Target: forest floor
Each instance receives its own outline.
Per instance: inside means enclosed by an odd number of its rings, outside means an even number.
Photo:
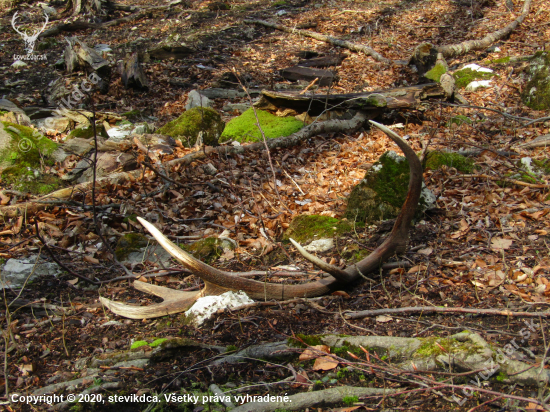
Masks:
[[[28,393],[59,380],[84,376],[74,365],[86,357],[128,349],[134,341],[183,336],[204,344],[241,349],[254,344],[286,340],[299,335],[333,334],[408,337],[448,336],[463,330],[475,331],[497,348],[519,337],[525,327],[524,318],[467,314],[406,314],[347,321],[342,315],[347,311],[417,306],[544,311],[550,302],[550,207],[548,178],[535,184],[502,184],[499,179],[518,174],[518,160],[525,156],[548,162],[547,148],[520,150],[510,147],[550,132],[548,121],[525,126],[526,120],[547,116],[521,104],[525,66],[494,62],[504,57],[532,55],[550,42],[550,1],[534,0],[528,18],[493,52],[476,52],[447,61],[452,70],[472,62],[495,70],[492,87],[464,94],[472,107],[455,107],[429,101],[420,109],[390,113],[383,122],[402,125],[395,129],[415,149],[476,150],[474,176],[466,176],[450,166],[424,172],[425,183],[437,196],[437,207],[415,223],[410,232],[409,251],[393,260],[408,261],[410,267],[371,274],[371,279],[316,301],[317,307],[297,302],[218,314],[199,328],[189,325],[183,315],[171,315],[161,319],[131,320],[116,316],[100,305],[98,295],[119,301],[144,305],[158,301],[133,289],[128,279],[92,288],[69,274],[38,279],[19,292],[5,289],[4,302],[20,301],[6,309],[1,320],[5,340],[0,349],[8,377],[1,380],[0,391]],[[126,89],[115,75],[106,94],[94,94],[95,104],[119,114],[139,109],[142,119],[160,126],[183,112],[188,90],[210,87],[225,73],[234,70],[245,77],[250,88],[285,82],[276,72],[297,62],[296,52],[307,50],[350,54],[337,69],[339,80],[331,91],[339,93],[380,90],[418,82],[417,75],[407,66],[387,66],[367,56],[334,47],[323,42],[244,23],[243,19],[274,19],[291,28],[305,23],[314,31],[368,45],[389,59],[406,60],[416,45],[428,41],[440,46],[478,38],[510,23],[518,14],[521,3],[511,13],[501,1],[297,1],[233,1],[229,10],[210,11],[208,2],[194,2],[103,30],[85,30],[74,34],[87,44],[107,43],[113,50],[111,60],[120,60],[129,52],[145,50],[169,34],[178,34],[197,50],[186,60],[151,61],[143,64],[150,83],[148,93]],[[267,279],[274,282],[296,282],[319,279],[320,273],[281,238],[284,231],[297,214],[321,214],[342,218],[347,196],[381,154],[398,148],[380,131],[363,130],[356,133],[316,136],[298,147],[270,152],[278,174],[280,199],[273,189],[269,162],[260,152],[228,158],[216,155],[170,173],[182,185],[147,198],[164,183],[149,171],[136,181],[101,187],[96,196],[97,205],[117,204],[139,216],[155,216],[166,235],[206,237],[226,233],[239,243],[233,254],[221,256],[213,265],[228,270],[267,270],[294,265],[310,276]],[[200,349],[140,368],[120,369],[114,375],[120,383],[114,394],[160,394],[194,390],[206,391],[211,383],[250,394],[288,394],[342,385],[388,387],[406,390],[424,388],[413,379],[345,372],[345,365],[362,370],[358,359],[348,356],[331,370],[314,370],[313,361],[291,362],[302,378],[271,385],[293,375],[290,367],[259,361],[214,368],[204,366],[205,361],[219,354],[211,349]],[[35,219],[48,223],[43,235],[58,258],[71,270],[103,282],[127,274],[113,262],[97,236],[91,211],[75,206],[55,207],[31,217],[5,220],[0,228],[0,256],[5,259],[46,252],[34,232]],[[58,34],[46,53],[48,62],[30,62],[26,68],[11,69],[12,54],[22,54],[23,42],[10,23],[13,10],[37,9],[34,2],[0,13],[0,54],[4,84],[21,81],[17,87],[4,90],[6,97],[21,106],[40,106],[46,85],[61,74],[52,64],[62,55],[67,33]],[[398,410],[441,411],[537,410],[534,403],[518,402],[495,393],[477,392],[462,405],[452,402],[453,389],[425,390],[388,398],[372,397],[309,410]],[[336,264],[352,264],[355,253],[346,253],[352,244],[371,251],[382,242],[391,224],[362,227],[337,239],[337,247],[320,256]],[[537,327],[514,356],[536,366],[547,364],[548,322],[537,318]],[[177,403],[122,403],[102,404],[82,403],[77,410],[212,410],[207,406],[187,407]],[[175,265],[161,277],[147,278],[149,282],[178,289],[200,287],[200,280]],[[549,392],[488,380],[482,388],[509,395],[542,400]],[[102,225],[123,233],[144,230],[126,215],[107,210],[101,214]],[[6,410],[47,410],[47,404],[3,404]],[[216,185],[205,185],[210,179],[199,166],[210,162],[218,171]],[[149,261],[130,269],[137,275],[159,272]],[[72,308],[65,316],[44,307],[44,303]],[[466,115],[472,123],[455,124],[450,119]],[[187,88],[170,84],[172,78],[186,79]],[[130,4],[144,7],[158,4],[143,1]],[[225,102],[217,99],[215,109],[221,109]],[[192,150],[179,148],[176,157]],[[253,213],[242,217],[244,206]],[[235,113],[224,113],[224,121]]]

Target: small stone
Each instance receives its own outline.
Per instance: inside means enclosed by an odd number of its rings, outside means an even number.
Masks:
[[[11,66],[16,69],[21,68],[27,66],[27,63],[24,62],[20,60],[16,60]]]

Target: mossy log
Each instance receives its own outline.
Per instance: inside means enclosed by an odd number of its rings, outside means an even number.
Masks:
[[[380,91],[343,94],[318,94],[308,93],[302,94],[298,91],[288,91],[280,92],[263,90],[261,99],[254,105],[258,108],[290,108],[300,112],[308,112],[313,115],[319,114],[324,111],[333,109],[344,110],[348,109],[361,110],[383,110],[413,108],[417,107],[421,102],[430,98],[446,98],[446,94],[439,83],[428,83],[414,86],[402,87]]]

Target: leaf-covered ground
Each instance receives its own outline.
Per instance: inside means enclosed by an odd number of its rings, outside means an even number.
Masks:
[[[438,306],[544,312],[550,302],[549,276],[550,206],[547,175],[534,180],[517,167],[522,156],[548,163],[547,148],[520,150],[513,146],[550,132],[548,121],[522,126],[548,114],[531,110],[520,104],[526,63],[502,64],[503,57],[530,55],[546,46],[550,37],[550,2],[534,1],[529,15],[511,36],[498,44],[500,52],[476,52],[448,61],[451,70],[471,61],[496,71],[492,87],[472,93],[462,92],[473,107],[463,108],[432,102],[417,110],[390,113],[383,121],[401,125],[394,129],[418,152],[428,149],[469,150],[477,168],[466,174],[450,166],[424,172],[426,184],[437,197],[437,208],[412,227],[409,252],[394,259],[409,262],[407,269],[393,269],[349,289],[316,301],[316,306],[298,302],[221,314],[199,329],[187,324],[180,314],[154,320],[135,321],[117,317],[99,305],[98,295],[128,303],[149,304],[155,299],[135,291],[127,279],[94,288],[68,274],[36,281],[19,293],[7,290],[3,301],[19,301],[3,311],[2,328],[5,343],[1,348],[10,392],[25,393],[54,382],[83,376],[74,367],[82,358],[129,348],[133,341],[179,336],[232,349],[265,342],[284,340],[296,334],[365,334],[408,337],[447,336],[465,329],[477,332],[495,347],[505,347],[526,326],[521,318],[463,314],[411,315],[345,320],[345,311],[412,306]],[[417,82],[417,75],[405,66],[388,67],[361,54],[338,49],[319,41],[243,23],[243,19],[274,19],[289,27],[307,26],[311,30],[368,45],[389,59],[406,60],[416,45],[427,40],[439,46],[479,38],[513,21],[523,4],[516,2],[511,13],[502,1],[407,1],[403,2],[286,1],[231,1],[229,10],[210,11],[208,2],[194,2],[107,29],[76,33],[87,44],[108,43],[113,49],[111,61],[122,59],[127,52],[144,50],[170,34],[177,34],[197,51],[184,60],[151,61],[143,64],[151,85],[148,94],[127,90],[114,75],[107,94],[93,96],[97,105],[119,114],[139,109],[144,120],[161,125],[182,113],[188,90],[213,86],[224,72],[234,70],[247,75],[249,88],[283,82],[276,71],[296,63],[299,50],[350,53],[337,69],[340,80],[331,90],[340,93],[385,89]],[[291,282],[317,279],[321,275],[280,239],[294,216],[304,213],[342,217],[346,195],[385,150],[399,150],[380,132],[367,130],[348,135],[316,136],[297,148],[271,152],[280,198],[274,190],[268,159],[257,153],[229,158],[218,156],[170,171],[170,177],[181,184],[154,194],[164,183],[148,170],[136,181],[102,187],[97,194],[98,216],[103,232],[114,247],[118,235],[144,229],[128,216],[138,215],[159,223],[163,232],[185,243],[198,237],[225,235],[239,242],[236,251],[223,255],[214,266],[235,270],[263,270],[296,265],[309,276],[271,276],[269,282]],[[242,394],[291,393],[341,385],[392,387],[405,391],[423,388],[415,378],[343,372],[344,363],[324,372],[314,369],[313,361],[282,365],[260,362],[216,368],[204,368],[204,361],[217,354],[205,348],[140,369],[121,369],[104,378],[122,382],[114,394],[166,393],[206,389],[213,382],[227,390],[243,387]],[[92,212],[78,204],[90,201],[90,193],[78,193],[69,206],[57,206],[33,216],[5,220],[0,231],[0,255],[3,259],[47,252],[35,235],[36,218],[52,252],[71,270],[100,281],[128,275],[114,262],[96,233]],[[22,53],[23,41],[11,28],[12,10],[0,14],[0,53],[5,96],[21,106],[39,106],[47,83],[59,75],[52,64],[61,56],[67,33],[55,36],[46,63],[36,62],[23,69],[11,69],[12,55]],[[351,400],[359,410],[515,410],[514,401],[481,391],[460,406],[452,401],[452,389],[424,390],[393,397]],[[337,239],[336,248],[321,256],[336,265],[353,263],[357,249],[373,250],[383,240],[391,224],[356,229]],[[147,261],[130,269],[148,281],[178,289],[197,288],[200,281],[177,266],[160,269]],[[542,319],[539,326],[513,355],[537,367],[546,363],[547,323]],[[548,389],[537,390],[484,381],[483,389],[535,399],[544,399]],[[82,405],[83,410],[146,410],[146,404],[119,403],[107,406]],[[35,406],[16,404],[4,406],[13,410],[46,410],[44,403]],[[150,410],[178,410],[177,403],[152,405]],[[202,170],[208,162],[218,170],[213,179]],[[65,316],[44,303],[72,308]],[[2,194],[2,205],[13,201],[14,194]],[[93,380],[73,389],[74,394],[94,384]],[[185,88],[171,83],[176,77],[187,83]],[[451,374],[446,382],[465,383]],[[359,369],[356,358],[341,354]],[[166,277],[147,277],[165,269]],[[175,155],[182,156],[191,150],[179,148]],[[18,11],[37,6],[17,4]],[[221,109],[226,102],[218,100],[214,108]],[[535,409],[534,404],[520,403],[521,407]],[[135,5],[146,7],[156,5],[144,2]],[[293,377],[283,384],[269,384]],[[228,121],[235,113],[223,114]]]

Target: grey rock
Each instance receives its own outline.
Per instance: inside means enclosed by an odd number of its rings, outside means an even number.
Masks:
[[[68,130],[70,126],[70,119],[65,117],[51,116],[53,117],[48,117],[44,119],[39,119],[35,121],[35,124],[40,131],[44,133],[53,132],[58,132],[62,133]]]
[[[127,263],[133,266],[134,265],[143,263],[145,261],[149,261],[157,264],[163,267],[167,267],[171,266],[172,256],[165,250],[161,246],[157,245],[150,245],[145,248],[143,248],[138,251],[130,252],[125,259],[120,262],[124,264]]]
[[[24,286],[26,282],[33,280],[41,276],[49,275],[56,276],[61,273],[61,269],[57,264],[49,262],[45,262],[37,256],[33,256],[25,259],[10,259],[7,261],[2,269],[0,279],[0,288],[19,288]]]
[[[222,110],[226,112],[233,112],[235,111],[241,114],[249,108],[250,108],[250,104],[242,103],[229,103],[224,106],[223,106]]]
[[[316,252],[320,253],[325,252],[333,248],[334,246],[334,240],[331,238],[328,238],[324,239],[320,239],[312,241],[309,245],[305,246],[304,249],[309,252]]]
[[[80,138],[74,138],[69,140],[55,150],[52,154],[52,159],[58,162],[63,162],[69,155],[74,154],[79,156],[83,156],[92,150],[93,146],[91,145],[89,140]]]
[[[193,90],[188,93],[187,102],[185,106],[186,110],[189,110],[195,107],[213,107],[213,102],[209,98],[201,94],[197,90]]]

